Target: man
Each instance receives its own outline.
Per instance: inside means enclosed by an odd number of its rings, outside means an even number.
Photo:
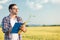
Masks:
[[[4,40],[22,40],[21,37],[21,33],[19,36],[18,33],[11,33],[11,31],[13,27],[16,22],[20,22],[18,23],[22,22],[22,19],[21,18],[17,16],[18,12],[18,8],[16,4],[10,4],[9,6],[9,10],[10,14],[7,16],[3,18],[2,23],[2,30],[4,33]],[[22,26],[21,24],[20,30],[24,32],[26,31],[26,28],[24,23]]]

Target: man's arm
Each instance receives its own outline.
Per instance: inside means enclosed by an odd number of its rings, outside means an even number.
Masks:
[[[23,33],[21,32],[26,32],[27,31],[26,27],[26,23],[24,21],[24,24],[22,18],[20,17],[18,17],[18,21],[22,23],[23,23],[20,28],[20,29],[18,33],[19,34]]]
[[[3,17],[2,24],[2,31],[5,33],[9,31],[9,29],[6,17],[4,19]]]

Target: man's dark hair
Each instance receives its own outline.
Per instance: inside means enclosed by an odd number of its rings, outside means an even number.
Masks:
[[[13,9],[11,8],[17,4],[10,4],[8,9]]]

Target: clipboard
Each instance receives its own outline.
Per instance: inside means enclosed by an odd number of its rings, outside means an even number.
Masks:
[[[20,29],[21,25],[23,25],[23,23],[15,23],[11,31],[11,33],[18,33]]]

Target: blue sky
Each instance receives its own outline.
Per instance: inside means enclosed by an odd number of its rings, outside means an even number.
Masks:
[[[19,8],[18,16],[22,17],[23,21],[27,21],[28,20],[27,24],[36,24],[43,25],[43,24],[47,25],[60,24],[60,0],[0,0],[0,24],[1,22],[3,17],[9,15],[9,13],[8,8],[9,4],[16,3]]]

